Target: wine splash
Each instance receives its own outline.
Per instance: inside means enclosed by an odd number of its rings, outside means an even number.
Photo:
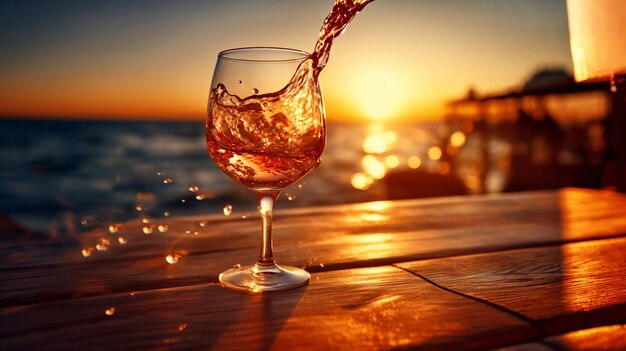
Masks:
[[[322,98],[319,87],[318,77],[328,61],[333,39],[340,35],[357,13],[373,0],[336,0],[331,13],[325,18],[313,53],[302,60],[288,84],[279,91],[258,95],[258,90],[254,90],[253,95],[244,98],[230,94],[224,84],[218,83],[210,93],[208,113],[213,118],[207,118],[206,133],[209,154],[216,164],[233,179],[251,189],[259,191],[284,188],[296,181],[318,165],[325,143],[325,117]]]
[[[375,0],[336,0],[335,4],[331,12],[324,20],[314,51],[311,55],[311,59],[314,63],[315,75],[317,77],[328,61],[333,39],[342,34],[351,21],[366,5]]]

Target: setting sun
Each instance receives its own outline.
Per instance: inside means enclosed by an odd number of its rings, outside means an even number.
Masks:
[[[398,112],[408,97],[409,85],[401,74],[381,65],[380,67],[374,67],[368,72],[357,75],[353,81],[353,85],[351,89],[352,97],[365,117],[374,120],[382,120],[387,119]]]

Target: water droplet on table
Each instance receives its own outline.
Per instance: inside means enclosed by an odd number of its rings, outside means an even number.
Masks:
[[[183,256],[178,253],[174,253],[167,255],[165,258],[168,264],[175,264],[179,262],[179,261],[182,257]]]
[[[102,238],[98,244],[96,245],[96,249],[99,251],[107,251],[110,245],[110,240],[105,238]]]
[[[88,257],[91,256],[94,250],[93,248],[84,248],[86,249],[82,249],[82,254],[84,257]]]
[[[233,210],[233,206],[229,204],[225,206],[224,205],[223,212],[225,216],[229,216],[231,215]]]

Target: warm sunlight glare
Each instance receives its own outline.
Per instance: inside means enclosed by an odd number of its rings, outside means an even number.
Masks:
[[[352,91],[354,99],[360,107],[364,115],[370,119],[375,120],[383,120],[391,117],[398,112],[406,97],[409,90],[408,84],[402,76],[390,70],[387,67],[382,66],[378,67],[373,67],[368,71],[358,75],[354,78]]]
[[[440,159],[442,155],[442,152],[440,148],[435,146],[432,146],[428,151],[428,155],[430,159],[436,161]]]
[[[409,167],[412,169],[416,169],[420,167],[421,163],[421,159],[417,156],[414,155],[409,157],[407,162]]]
[[[367,190],[373,182],[372,178],[362,173],[355,173],[352,178],[351,181],[351,185],[356,189],[363,190]]]
[[[362,160],[362,164],[367,174],[376,179],[382,179],[385,175],[387,170],[386,169],[385,164],[372,155],[365,155]]]

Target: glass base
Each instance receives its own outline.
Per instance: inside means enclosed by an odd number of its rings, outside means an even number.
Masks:
[[[256,293],[286,290],[305,285],[310,281],[310,274],[304,269],[289,266],[281,267],[273,263],[266,264],[256,263],[255,265],[245,266],[232,268],[220,274],[219,279],[226,287],[239,290],[243,290]]]

